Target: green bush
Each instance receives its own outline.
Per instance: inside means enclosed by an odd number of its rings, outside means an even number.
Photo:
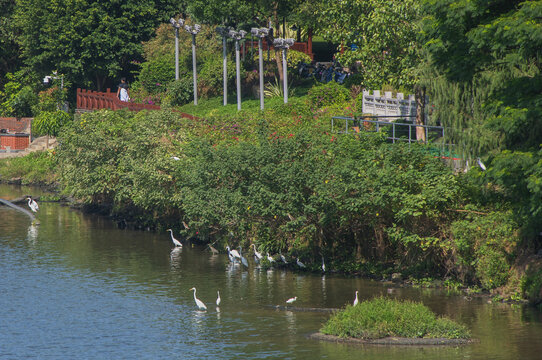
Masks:
[[[394,336],[412,338],[469,338],[470,334],[467,328],[446,318],[439,318],[428,308],[422,304],[408,301],[400,301],[381,297],[359,303],[356,307],[349,305],[342,311],[332,316],[321,330],[322,333],[342,337],[349,337],[365,339],[375,339]]]
[[[352,86],[357,85],[355,86],[363,85],[364,78],[362,74],[360,73],[354,73],[347,77],[344,82],[344,86],[348,89],[350,89]]]
[[[142,63],[141,68],[137,80],[133,85],[134,90],[136,90],[140,87],[151,94],[159,93],[164,91],[166,84],[170,83],[171,79],[175,79],[175,61],[173,56],[164,56]]]
[[[32,123],[32,128],[33,132],[37,135],[44,135],[57,136],[59,133],[62,127],[71,122],[72,118],[69,114],[61,110],[55,111],[43,111],[38,114],[34,119]]]
[[[223,93],[223,61],[222,57],[217,54],[210,57],[203,62],[198,72],[198,91],[200,96],[205,97],[210,97],[220,95]],[[228,59],[227,64],[227,76],[228,88],[232,89],[234,85],[236,77],[235,63]],[[240,77],[244,77],[244,73],[242,73]]]
[[[31,183],[32,184],[53,184],[56,180],[57,160],[54,149],[48,151],[38,152],[34,152],[22,157],[4,159],[0,160],[0,180],[15,178],[23,178],[23,184]]]
[[[512,212],[508,211],[493,212],[483,215],[469,206],[466,210],[470,211],[464,219],[453,222],[451,228],[452,243],[456,259],[454,261],[458,266],[460,272],[458,276],[467,281],[478,281],[486,289],[493,289],[505,285],[509,277],[510,260],[514,255],[519,240],[517,232],[519,226],[514,220]]]
[[[309,90],[308,95],[309,101],[311,105],[315,108],[320,108],[328,106],[337,105],[345,102],[349,99],[350,95],[348,90],[344,87],[340,85],[335,82],[328,82],[330,83],[315,86]]]
[[[167,87],[167,91],[163,100],[162,100],[165,105],[174,106],[180,106],[188,103],[193,100],[193,81],[192,77],[184,76],[178,80],[169,83]]]

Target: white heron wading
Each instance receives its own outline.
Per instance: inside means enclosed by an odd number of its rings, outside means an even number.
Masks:
[[[37,212],[39,209],[39,207],[36,201],[30,197],[27,197],[28,203],[28,205],[33,212]]]
[[[169,230],[171,237],[172,241],[176,247],[182,247],[182,245],[180,241],[176,239],[173,235],[173,233],[172,229],[167,229],[168,232]]]
[[[358,292],[356,289],[355,295],[355,299],[353,303],[353,307],[354,306],[358,305],[359,302],[358,297]]]
[[[220,294],[218,290],[217,293],[216,305],[219,306],[221,302]]]
[[[297,300],[297,296],[292,298],[291,298],[286,301],[286,303],[291,304]]]
[[[260,252],[257,251],[256,246],[255,244],[251,244],[251,245],[254,249],[254,254],[257,259],[260,260],[264,257],[263,256]]]
[[[306,267],[299,259],[298,257],[296,261],[296,262],[299,267],[302,268],[306,268]]]
[[[196,297],[196,288],[194,287],[190,289],[190,291],[194,290],[194,300],[198,308],[198,309],[203,310],[207,310],[207,308],[205,304],[200,300]]]

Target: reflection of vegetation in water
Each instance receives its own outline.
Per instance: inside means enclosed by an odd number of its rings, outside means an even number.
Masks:
[[[356,306],[348,306],[342,311],[333,316],[324,326],[321,331],[326,334],[344,337],[350,337],[366,339],[374,339],[395,336],[413,338],[444,338],[463,339],[471,337],[466,327],[446,318],[439,318],[428,308],[422,304],[408,301],[399,301],[381,297],[363,302]]]

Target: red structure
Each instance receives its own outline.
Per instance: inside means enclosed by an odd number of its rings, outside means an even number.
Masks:
[[[0,120],[0,150],[22,150],[26,149],[30,145],[31,139],[31,126],[32,118],[26,118],[2,117]]]
[[[114,110],[118,110],[126,108],[131,111],[152,110],[160,110],[160,105],[142,104],[130,102],[124,102],[119,99],[116,94],[111,92],[109,87],[106,92],[99,92],[77,88],[77,109],[90,110],[109,109]]]
[[[159,110],[161,109],[159,105],[144,104],[120,101],[116,94],[111,92],[109,87],[106,92],[99,92],[77,88],[77,110],[86,110],[90,111],[104,109],[116,110],[127,109],[131,111],[152,110]],[[197,118],[192,115],[184,113],[179,113],[184,117],[193,120]]]
[[[290,47],[290,49],[302,52],[308,55],[314,60],[314,55],[312,52],[312,41],[309,37],[309,42],[294,42],[294,45]],[[258,48],[258,41],[253,41],[247,40],[245,43],[246,48],[245,49],[245,54],[251,46],[256,49]],[[268,42],[264,40],[262,43],[262,50],[267,51],[269,47]],[[271,50],[275,50],[271,43]]]

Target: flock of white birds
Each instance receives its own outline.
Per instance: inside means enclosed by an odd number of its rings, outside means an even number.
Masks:
[[[233,264],[241,264],[244,266],[248,267],[248,262],[242,254],[242,248],[238,247],[239,251],[235,249],[231,249],[228,244],[226,248],[229,259]],[[188,291],[193,291],[194,300],[198,309],[203,311],[207,310],[207,306],[199,299],[196,296],[197,289],[194,287]],[[249,246],[253,247],[254,253],[254,260],[258,263],[264,258],[263,254],[257,250],[256,244],[252,244]],[[174,237],[172,229],[167,229],[170,233],[171,239],[176,249],[182,248],[182,243]],[[276,261],[274,257],[271,257],[268,251],[266,258],[272,266]],[[285,300],[285,304],[291,304],[297,301],[297,296]],[[296,258],[296,263],[298,267],[303,269],[307,267],[301,262],[299,258]],[[220,293],[218,290],[217,293],[216,306],[218,307],[221,302]],[[358,297],[358,291],[356,291],[353,306],[357,306],[359,302]],[[288,263],[284,255],[281,252],[279,255],[281,260],[284,264]],[[323,256],[322,259],[322,264],[321,268],[324,273],[326,269]],[[214,254],[219,252],[209,244],[210,249]]]

